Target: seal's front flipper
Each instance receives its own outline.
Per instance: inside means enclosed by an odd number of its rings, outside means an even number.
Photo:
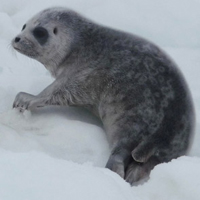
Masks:
[[[27,93],[21,92],[19,93],[18,93],[15,99],[13,104],[13,108],[15,108],[19,110],[20,112],[24,112],[24,111],[29,109],[30,103],[32,101],[36,98],[35,96]]]

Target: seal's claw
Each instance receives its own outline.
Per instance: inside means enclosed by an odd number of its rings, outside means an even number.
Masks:
[[[18,93],[15,99],[13,104],[13,108],[17,108],[19,111],[23,113],[24,111],[29,109],[30,102],[34,100],[32,99],[36,99],[34,98],[36,97],[27,93],[21,92],[19,93]]]

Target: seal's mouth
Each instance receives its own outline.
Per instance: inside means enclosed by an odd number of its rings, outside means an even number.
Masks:
[[[36,59],[38,55],[38,52],[35,51],[33,47],[33,44],[31,43],[32,42],[26,39],[25,41],[20,40],[19,42],[16,42],[16,38],[12,40],[12,47],[18,52],[31,58],[32,58]]]
[[[16,47],[13,47],[15,50],[21,53],[22,51],[22,50]]]
[[[13,48],[17,51],[22,54],[27,55],[27,53],[21,49],[17,47],[14,46]]]
[[[38,54],[33,52],[29,52],[28,50],[23,50],[20,48],[13,45],[13,48],[18,52],[31,58],[36,58]]]
[[[12,43],[12,47],[17,51],[21,53],[23,52],[14,42],[13,40]]]

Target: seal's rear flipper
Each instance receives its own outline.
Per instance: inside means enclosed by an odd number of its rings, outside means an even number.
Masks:
[[[155,155],[157,150],[157,146],[153,140],[149,140],[148,137],[146,140],[141,143],[133,150],[131,154],[133,159],[137,162],[142,163],[146,163],[151,157]]]
[[[156,165],[160,163],[158,159],[156,157],[152,157],[145,163],[139,163],[133,160],[128,166],[125,175],[125,180],[131,184],[132,186],[134,185],[138,185],[143,183],[149,179],[149,176],[151,171]]]
[[[106,165],[106,169],[107,168],[115,172],[121,176],[123,179],[125,176],[125,171],[126,167],[129,163],[131,159],[131,154],[127,151],[123,149],[118,152],[116,152],[112,153]]]

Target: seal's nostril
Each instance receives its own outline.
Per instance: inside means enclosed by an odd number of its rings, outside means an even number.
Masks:
[[[16,43],[20,41],[20,37],[16,37],[15,40]]]

